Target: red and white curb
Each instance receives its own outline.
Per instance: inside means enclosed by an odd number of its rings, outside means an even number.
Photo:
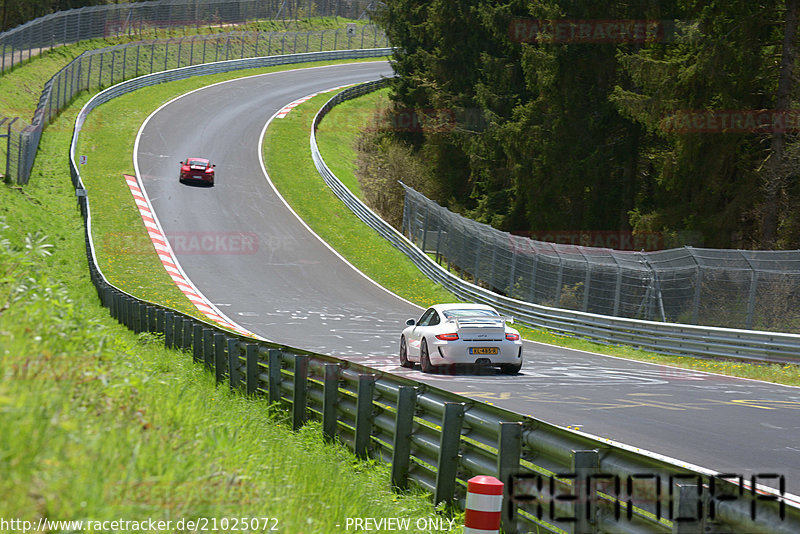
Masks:
[[[219,325],[245,335],[255,337],[254,334],[242,328],[231,321],[226,317],[203,295],[196,289],[180,267],[168,240],[162,229],[158,223],[151,206],[135,176],[124,175],[127,184],[132,194],[150,238],[161,262],[167,272],[178,287],[195,306],[198,310],[211,320]]]
[[[283,107],[278,112],[275,116],[277,118],[285,118],[292,109],[318,95],[323,94],[341,89],[348,87],[355,84],[349,84],[325,90],[318,93],[314,93],[303,97],[291,102]]]

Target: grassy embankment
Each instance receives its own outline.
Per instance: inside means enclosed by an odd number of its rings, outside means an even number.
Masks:
[[[324,533],[342,531],[347,517],[428,517],[434,512],[426,496],[392,494],[386,467],[357,461],[344,448],[324,446],[314,424],[293,434],[263,399],[247,398],[216,386],[213,379],[185,353],[165,349],[155,336],[136,335],[115,323],[100,305],[87,273],[82,224],[69,177],[67,156],[72,124],[85,95],[45,131],[29,186],[0,186],[0,214],[5,220],[0,247],[0,438],[0,516],[25,519],[144,520],[150,518],[174,521],[201,518],[276,518],[279,532]],[[42,77],[25,71],[44,64],[37,59],[14,71],[32,80]],[[94,216],[100,219],[100,195],[89,189]],[[121,181],[119,174],[105,174],[105,181]],[[22,98],[10,107],[26,108]],[[119,212],[133,207],[113,206]],[[132,231],[127,225],[117,231]]]
[[[316,232],[360,269],[389,289],[423,306],[430,302],[431,288],[434,284],[416,273],[404,270],[395,277],[396,273],[411,263],[378,236],[355,218],[327,188],[319,177],[315,185],[309,183],[308,176],[317,176],[309,154],[306,161],[298,161],[296,154],[307,146],[310,125],[315,113],[331,95],[321,95],[298,107],[282,121],[274,121],[267,134],[265,151],[269,172],[280,191]],[[664,356],[626,346],[611,346],[559,335],[551,332],[520,327],[525,339],[576,349],[665,365],[800,386],[800,366],[762,365],[681,357]],[[386,89],[339,105],[321,123],[317,137],[321,152],[328,165],[345,184],[358,194],[358,184],[353,175],[355,158],[354,141],[359,131],[369,120],[377,105],[386,101]],[[305,202],[308,196],[313,196],[315,203]],[[366,233],[352,229],[362,226]]]

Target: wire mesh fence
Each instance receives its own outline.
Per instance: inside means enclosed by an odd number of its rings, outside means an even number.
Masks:
[[[45,85],[30,126],[17,119],[9,131],[8,143],[0,151],[1,162],[5,162],[5,179],[22,185],[28,182],[43,127],[52,122],[65,107],[81,92],[103,88],[128,79],[155,72],[214,62],[265,56],[350,49],[382,48],[387,46],[386,36],[374,25],[361,25],[356,27],[304,32],[255,32],[239,31],[134,42],[85,52],[54,75]]]
[[[331,16],[359,19],[367,17],[374,4],[374,0],[161,0],[86,7],[62,11],[41,17],[0,34],[0,74],[49,48],[90,39],[137,35],[152,29],[200,27],[220,28],[262,20],[295,20],[308,17]]]
[[[626,251],[540,241],[503,232],[453,213],[406,186],[403,232],[421,248],[469,280],[501,294],[530,303],[603,315],[698,325],[800,333],[800,251],[755,251],[710,249],[687,247],[648,252]]]

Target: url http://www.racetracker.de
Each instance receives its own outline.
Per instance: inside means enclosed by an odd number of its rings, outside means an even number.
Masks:
[[[142,520],[126,520],[122,519],[108,520],[53,520],[42,517],[32,521],[18,518],[8,518],[0,517],[0,532],[17,532],[21,533],[36,532],[71,532],[82,531],[105,532],[130,532],[215,531],[230,532],[234,531],[251,532],[263,532],[278,531],[280,524],[278,518],[264,517],[238,517],[208,518],[202,517],[190,519],[159,520],[150,518]]]

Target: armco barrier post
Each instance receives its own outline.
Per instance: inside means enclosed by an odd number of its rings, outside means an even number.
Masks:
[[[433,503],[438,504],[444,502],[449,504],[454,501],[459,454],[460,439],[465,407],[464,403],[446,402],[444,406],[437,471],[436,476],[436,484]]]
[[[592,484],[597,482],[591,477],[597,473],[599,465],[599,454],[597,450],[572,450],[571,472],[575,477],[573,481],[574,516],[575,520],[574,524],[575,532],[590,534],[597,532],[596,512],[593,508],[596,492]]]
[[[360,374],[357,389],[357,399],[355,429],[354,446],[354,451],[355,455],[361,458],[367,458],[371,439],[373,422],[373,405],[374,391],[376,376],[371,374]]]
[[[297,430],[305,424],[306,419],[307,397],[308,356],[304,355],[295,355],[294,362],[294,382],[292,424],[293,430]]]
[[[270,403],[280,403],[281,399],[281,386],[282,378],[281,374],[282,360],[282,352],[278,349],[269,349],[268,353],[269,355],[269,375],[268,397]]]
[[[156,326],[156,319],[157,309],[152,306],[147,306],[147,331],[151,333],[157,333]]]
[[[232,390],[238,389],[240,382],[240,374],[239,370],[240,364],[239,360],[240,350],[240,346],[239,341],[235,338],[229,338],[227,341],[228,369],[229,373],[229,385]]]
[[[159,308],[156,315],[156,332],[163,333],[165,332],[166,310]]]
[[[468,481],[465,515],[465,523],[464,534],[499,534],[504,487],[504,483],[492,476],[475,476]]]
[[[213,339],[214,331],[213,329],[204,327],[203,330],[202,341],[203,339],[203,360],[205,365],[208,370],[212,369],[213,365],[214,358],[213,347]]]
[[[340,365],[335,363],[325,363],[324,368],[323,399],[322,422],[322,429],[324,437],[329,440],[333,440],[337,435],[337,414],[338,396]]]
[[[174,326],[174,313],[168,310],[165,314],[164,332],[165,334],[165,348],[173,348]]]
[[[193,359],[195,363],[203,362],[203,343],[202,338],[203,332],[203,328],[202,324],[194,324],[193,329],[192,341],[193,355]]]
[[[179,349],[184,348],[182,343],[183,341],[183,327],[184,319],[181,315],[175,314],[173,322],[173,347]]]
[[[520,471],[520,460],[522,452],[522,422],[501,422],[499,429],[498,458],[498,478],[505,483],[503,497],[502,522],[504,534],[516,534],[516,507],[511,498],[511,476]]]
[[[227,343],[226,342],[226,337],[224,333],[214,333],[214,352],[215,356],[214,363],[214,368],[216,383],[220,383],[224,381],[227,357],[225,352]]]
[[[148,332],[148,324],[147,320],[148,306],[142,303],[139,306],[139,323],[138,327],[140,332]]]
[[[398,399],[392,460],[392,471],[391,478],[393,486],[399,489],[408,489],[408,476],[411,448],[411,440],[417,393],[416,388],[411,386],[398,386]]]
[[[249,395],[254,395],[257,393],[259,381],[259,356],[261,347],[254,343],[246,344],[246,393]]]
[[[192,347],[193,320],[187,318],[184,322],[182,346],[185,349]]]

